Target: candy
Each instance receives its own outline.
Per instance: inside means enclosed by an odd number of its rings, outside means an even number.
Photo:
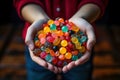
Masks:
[[[88,39],[85,33],[80,30],[80,28],[73,23],[68,21],[69,20],[65,20],[62,18],[56,18],[55,21],[51,19],[46,23],[45,22],[42,26],[41,25],[42,29],[38,31],[34,38],[35,50],[32,52],[36,55],[34,56],[37,56],[50,63],[58,67],[62,67],[68,64],[73,61],[75,61],[82,57],[86,51],[86,44]]]
[[[73,55],[72,58],[73,61],[75,61],[79,58],[78,57],[77,55]]]
[[[50,32],[50,28],[48,26],[43,28],[45,29],[43,31],[46,33]]]
[[[60,56],[59,54],[59,59],[61,60],[65,60],[65,55],[61,54]]]
[[[56,25],[55,24],[51,24],[50,26],[50,30],[56,30]]]
[[[44,59],[45,59],[45,58],[47,55],[47,53],[45,52],[41,52],[40,55],[41,58]]]
[[[65,47],[66,45],[67,47],[67,43],[68,44],[66,40],[62,40],[61,42],[61,46]]]
[[[49,54],[48,53],[45,57],[45,60],[48,62],[52,62],[52,56]]]
[[[59,50],[59,51],[61,54],[65,54],[66,52],[66,48],[65,47],[61,47]]]
[[[62,26],[62,30],[63,32],[67,32],[68,31],[68,27],[66,26]]]
[[[50,19],[47,23],[49,25],[53,24],[54,22],[54,21]]]
[[[65,55],[66,60],[67,59],[71,59],[72,55],[70,52],[67,52]]]

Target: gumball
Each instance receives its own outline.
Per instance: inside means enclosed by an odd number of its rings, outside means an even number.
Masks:
[[[61,25],[60,24],[60,22],[56,20],[55,22],[54,20],[54,24],[57,26]]]
[[[54,21],[50,19],[47,23],[49,25],[53,24],[54,22]]]
[[[58,60],[58,58],[54,56],[53,58],[52,56],[52,62],[55,66],[57,64]]]
[[[59,59],[61,60],[65,60],[65,55],[61,54],[60,56],[59,54]]]
[[[78,40],[77,37],[72,37],[71,39],[72,43],[76,44],[77,42],[78,44]]]
[[[73,62],[74,61],[78,60],[78,56],[77,55],[73,55],[72,58]]]
[[[65,55],[66,60],[67,59],[71,59],[72,55],[70,52],[67,52]]]
[[[64,19],[63,18],[59,18],[58,21],[62,23],[64,22]]]
[[[52,62],[52,56],[49,54],[48,53],[45,57],[45,60],[48,62]]]
[[[55,24],[51,24],[50,26],[50,30],[56,30],[56,25]]]
[[[59,36],[63,36],[63,32],[60,30],[55,33]]]
[[[63,32],[67,32],[68,31],[68,27],[66,26],[62,26],[62,30]]]
[[[40,55],[41,58],[44,59],[45,59],[45,58],[47,55],[47,53],[45,52],[41,52]]]
[[[78,55],[79,52],[77,51],[79,50],[75,50],[71,52],[73,56],[74,55]]]
[[[48,26],[43,28],[45,29],[43,31],[46,33],[50,32],[50,28]]]
[[[67,43],[68,44],[66,40],[62,40],[61,42],[61,46],[65,47],[66,45],[67,47]]]
[[[51,36],[47,36],[47,38],[46,38],[48,42],[52,42],[56,39]]]
[[[61,54],[65,54],[66,52],[66,48],[65,47],[61,47],[59,50],[59,51]]]
[[[41,44],[39,40],[36,40],[35,43],[35,47],[40,47],[40,43]]]
[[[53,40],[53,45],[57,46],[58,44],[59,46],[60,40],[61,42],[60,38],[55,38],[54,42]]]

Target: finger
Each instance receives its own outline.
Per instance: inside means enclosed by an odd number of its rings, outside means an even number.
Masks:
[[[47,62],[48,66],[48,69],[53,72],[54,72],[55,69],[53,65]]]
[[[34,55],[30,48],[29,48],[31,59],[32,57],[32,60],[41,66],[45,67],[46,69],[48,66],[47,62],[46,62],[42,59],[41,58]]]
[[[75,61],[70,62],[67,66],[68,71],[69,70],[73,68],[74,66],[75,68]]]
[[[91,51],[92,47],[95,45],[96,41],[96,39],[95,34],[93,29],[91,25],[88,26],[91,26],[91,27],[86,30],[86,34],[88,38],[87,45],[87,50]]]
[[[64,66],[62,70],[64,74],[65,73],[68,71],[67,66]]]
[[[54,67],[54,73],[57,73],[55,74],[59,73],[59,71],[57,67],[55,65]]]
[[[88,61],[90,57],[90,52],[88,51],[87,50],[85,54],[84,52],[84,55],[76,61],[75,62],[76,67],[77,66],[82,64]]]
[[[26,35],[25,42],[32,51],[34,49],[33,36],[33,30],[30,28],[28,28]]]
[[[75,61],[73,61],[67,65],[63,67],[63,72],[65,73],[74,67],[75,67]]]

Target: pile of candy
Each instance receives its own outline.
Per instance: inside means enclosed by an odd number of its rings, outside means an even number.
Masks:
[[[82,32],[80,30],[74,23],[67,21],[69,20],[65,20],[62,18],[56,18],[54,22],[54,20],[50,20],[45,24],[42,25],[43,29],[38,31],[34,39],[35,47],[34,53],[37,57],[38,56],[48,62],[54,65],[60,67],[64,67],[62,66],[66,65],[72,61],[76,61],[78,59],[83,55],[86,50],[86,48],[87,36]]]

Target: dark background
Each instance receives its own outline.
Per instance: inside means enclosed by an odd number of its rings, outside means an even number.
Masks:
[[[104,15],[103,16],[103,17],[96,22],[97,24],[96,30],[97,32],[97,41],[94,51],[95,49],[95,55],[93,63],[94,63],[93,80],[120,80],[120,19],[120,7],[119,0],[109,0],[109,2]],[[0,3],[0,80],[26,80],[25,57],[24,59],[24,43],[21,37],[21,33],[23,28],[23,21],[20,20],[13,6],[12,0],[1,0]],[[59,76],[58,79],[59,80],[60,80]]]

